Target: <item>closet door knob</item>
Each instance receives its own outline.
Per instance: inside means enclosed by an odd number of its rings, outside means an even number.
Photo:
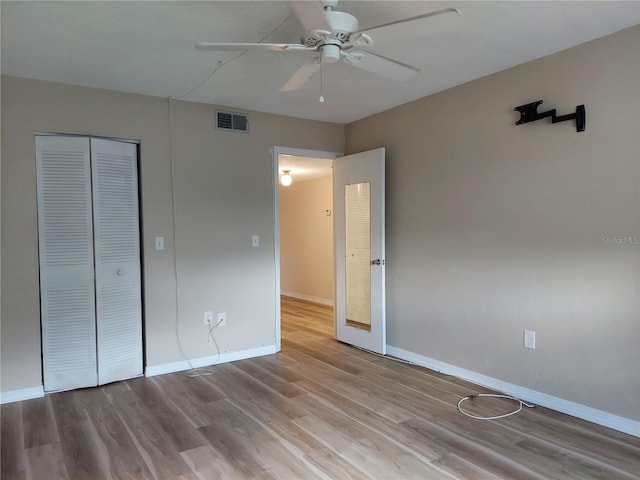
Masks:
[[[124,273],[125,272],[121,269],[118,269],[116,273],[117,273],[118,276],[122,276]]]

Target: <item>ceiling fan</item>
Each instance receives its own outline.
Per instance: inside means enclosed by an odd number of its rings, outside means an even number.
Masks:
[[[359,28],[358,20],[351,14],[335,10],[339,0],[322,0],[318,1],[290,1],[289,3],[305,29],[300,43],[245,43],[199,42],[195,47],[202,50],[229,51],[246,51],[250,50],[263,51],[298,52],[316,53],[317,55],[311,62],[304,65],[288,80],[280,90],[284,92],[296,90],[303,86],[324,63],[334,63],[340,60],[366,71],[395,80],[408,80],[416,76],[420,70],[415,67],[370,51],[373,41],[368,32],[404,23],[415,21],[442,14],[455,13],[462,15],[460,11],[454,8],[447,8],[363,29]]]

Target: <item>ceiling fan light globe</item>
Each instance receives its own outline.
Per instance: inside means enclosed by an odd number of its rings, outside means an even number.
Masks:
[[[336,63],[341,57],[341,50],[340,45],[328,44],[320,47],[321,59],[322,63]]]

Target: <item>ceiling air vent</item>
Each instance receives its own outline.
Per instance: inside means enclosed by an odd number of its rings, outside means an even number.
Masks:
[[[247,115],[237,113],[233,113],[220,111],[216,111],[216,129],[235,131],[242,132],[248,132],[248,119]]]

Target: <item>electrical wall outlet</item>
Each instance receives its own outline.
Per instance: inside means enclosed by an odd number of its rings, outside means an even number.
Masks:
[[[205,311],[203,315],[204,325],[211,325],[212,321],[213,321],[213,312],[211,311]]]
[[[531,349],[535,349],[535,332],[533,331],[525,330],[524,333],[524,347],[527,348]]]
[[[217,326],[225,326],[226,324],[226,313],[222,312],[217,314]]]

